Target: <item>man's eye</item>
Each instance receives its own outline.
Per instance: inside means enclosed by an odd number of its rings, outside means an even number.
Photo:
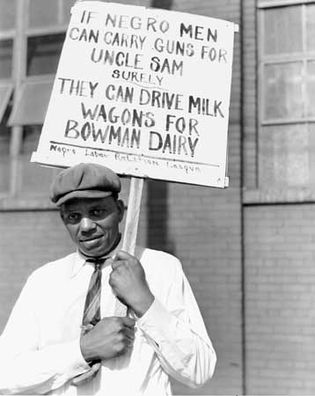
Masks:
[[[93,209],[90,213],[91,217],[94,218],[100,218],[105,216],[106,214],[106,210],[104,209]]]
[[[67,221],[73,224],[76,223],[78,223],[80,221],[81,217],[79,213],[71,213],[67,215]]]

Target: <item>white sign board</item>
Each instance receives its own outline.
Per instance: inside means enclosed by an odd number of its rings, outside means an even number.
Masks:
[[[218,187],[225,187],[226,171],[227,137],[235,24],[226,21],[190,14],[111,3],[83,1],[74,5],[54,84],[53,89],[37,151],[32,155],[32,161],[56,167],[67,167],[82,162],[92,162],[102,164],[121,174]]]

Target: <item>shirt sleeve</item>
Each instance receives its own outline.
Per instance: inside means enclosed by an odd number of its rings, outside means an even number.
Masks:
[[[167,297],[163,302],[156,298],[148,310],[137,322],[138,326],[154,349],[161,364],[165,371],[177,380],[191,387],[199,387],[212,377],[216,363],[216,354],[208,335],[197,304],[190,286],[181,268],[181,264],[177,261],[175,275],[171,281]]]
[[[32,282],[30,277],[23,289],[13,309],[5,329],[0,338],[0,394],[43,394],[58,388],[77,375],[78,375],[91,369],[81,354],[80,343],[79,339],[64,343],[55,345],[50,345],[41,349],[39,347],[39,336],[38,323],[34,308],[36,304],[36,284]]]

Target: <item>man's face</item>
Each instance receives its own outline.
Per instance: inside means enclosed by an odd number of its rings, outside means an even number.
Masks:
[[[88,256],[95,257],[99,257],[105,255],[110,252],[118,237],[119,231],[119,224],[123,217],[124,209],[123,202],[111,196],[104,198],[95,198],[73,199],[66,202],[61,206],[61,217],[72,239],[82,253]]]

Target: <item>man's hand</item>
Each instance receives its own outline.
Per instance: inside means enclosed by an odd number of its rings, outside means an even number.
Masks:
[[[135,334],[134,327],[136,321],[128,317],[106,317],[99,322],[89,331],[85,334],[82,334],[80,342],[81,352],[84,358],[87,362],[92,361],[96,361],[110,359],[124,353],[127,349],[132,347],[133,345]]]
[[[110,275],[109,283],[117,297],[125,304],[133,310],[137,316],[141,317],[149,308],[154,300],[154,297],[149,288],[145,278],[145,273],[142,266],[137,258],[123,251],[119,251],[115,256],[112,263],[112,268],[113,270]]]

